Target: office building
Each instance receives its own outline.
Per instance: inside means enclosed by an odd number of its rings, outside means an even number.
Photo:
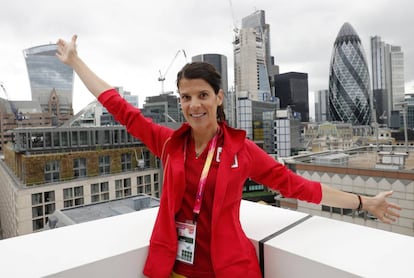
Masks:
[[[329,109],[331,120],[358,125],[369,125],[371,121],[371,111],[370,80],[367,61],[361,41],[358,35],[352,26],[348,23],[344,23],[339,32],[334,42],[329,72]]]
[[[9,143],[3,150],[4,157],[0,161],[0,214],[3,238],[12,237],[43,230],[50,216],[57,210],[94,204],[131,197],[144,193],[157,198],[161,195],[162,177],[159,162],[139,140],[129,135],[124,126],[116,126],[94,127],[22,128],[13,130],[14,143]]]
[[[280,99],[280,109],[287,109],[288,106],[295,112],[300,114],[300,122],[309,122],[309,111],[308,88],[308,77],[307,73],[291,72],[280,74],[275,76],[276,97]]]
[[[57,45],[53,44],[48,44],[25,49],[23,52],[26,63],[30,83],[32,100],[37,101],[40,105],[43,112],[51,114],[53,118],[52,125],[58,125],[69,119],[73,114],[73,110],[72,106],[73,100],[73,86],[74,74],[72,69],[58,60],[56,56],[57,49]]]
[[[272,88],[272,79],[274,75],[278,73],[278,67],[273,64],[274,59],[270,54],[270,29],[269,25],[265,23],[265,12],[260,10],[242,19],[242,27],[236,35],[233,43],[234,47],[234,65],[235,87],[237,98],[242,94],[248,94],[248,98],[257,101],[271,101],[274,96],[274,91]]]
[[[0,96],[0,145],[2,150],[4,145],[12,139],[12,134],[10,131],[16,128],[42,126],[51,126],[56,119],[56,117],[50,113],[46,112],[42,112],[39,102],[35,100],[29,101],[23,100],[19,101],[9,100],[9,94],[4,84],[0,82],[0,88],[4,93],[4,98]]]
[[[242,26],[241,24],[242,29],[253,28],[255,32],[261,35],[263,41],[264,55],[265,64],[268,77],[270,82],[271,92],[271,96],[274,96],[275,93],[274,78],[276,74],[279,74],[279,67],[273,63],[275,59],[271,54],[270,33],[270,25],[266,23],[265,16],[265,10],[258,10],[251,14],[243,18],[242,19]]]
[[[146,116],[152,118],[154,122],[161,123],[166,123],[170,122],[175,123],[179,123],[183,122],[183,117],[181,111],[180,103],[179,102],[178,95],[173,92],[168,92],[155,96],[147,97],[142,109],[142,113]]]
[[[413,224],[414,218],[413,200],[414,184],[414,175],[411,170],[414,166],[414,162],[412,158],[412,147],[406,154],[404,146],[385,146],[368,146],[349,149],[345,151],[341,150],[292,157],[285,161],[286,165],[297,173],[306,178],[321,182],[340,190],[367,196],[374,196],[383,191],[393,191],[392,202],[399,204],[402,208],[399,220],[390,224],[384,224],[366,211],[362,210],[338,208],[319,204],[319,205],[302,202],[298,202],[298,211],[361,225],[407,235],[414,236]]]
[[[327,90],[320,90],[315,93],[315,122],[318,123],[322,122],[329,121],[329,91]]]
[[[294,117],[294,113],[288,106],[287,109],[279,110],[278,109],[275,124],[277,137],[276,138],[276,151],[277,157],[288,157],[293,155],[297,155],[300,150],[303,150],[303,144],[301,141],[301,124],[300,119]]]
[[[386,42],[382,41],[380,36],[373,36],[371,39],[371,54],[372,68],[373,90],[376,107],[377,121],[380,123],[384,123],[390,126],[391,124],[391,116],[393,110],[398,111],[402,109],[398,104],[404,101],[405,84],[404,71],[404,54],[401,49],[401,47],[388,44]]]
[[[86,127],[105,126],[120,125],[109,112],[102,105],[99,101],[95,99],[81,110],[69,120],[62,124],[63,127]],[[120,95],[128,102],[134,106],[138,108],[138,95],[132,95],[130,91],[125,91],[123,87],[114,87]]]
[[[275,129],[273,124],[269,124],[269,120],[272,121],[272,117],[276,112],[278,108],[278,102],[268,102],[256,101],[252,100],[247,97],[241,97],[236,100],[237,106],[237,127],[246,131],[246,136],[253,141],[259,146],[269,152],[269,150],[264,148],[265,142],[268,146],[274,141]],[[271,153],[274,153],[274,149],[270,149]]]
[[[275,96],[272,87],[272,77],[278,73],[278,67],[273,64],[274,59],[270,54],[270,27],[265,21],[265,11],[259,10],[242,19],[242,25],[240,30],[237,30],[233,43],[234,57],[234,70],[235,88],[234,95],[236,118],[236,127],[246,131],[249,138],[255,141],[258,145],[274,152],[273,142],[275,129],[268,119],[273,119],[279,104],[278,100]]]

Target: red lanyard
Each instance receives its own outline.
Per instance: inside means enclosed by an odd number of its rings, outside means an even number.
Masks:
[[[195,202],[193,210],[193,222],[195,223],[197,220],[200,213],[203,196],[206,182],[209,171],[216,147],[218,138],[218,133],[216,133],[212,140],[212,141],[209,148],[207,156],[200,178],[198,186],[197,191]],[[185,149],[185,155],[186,153],[186,147]]]

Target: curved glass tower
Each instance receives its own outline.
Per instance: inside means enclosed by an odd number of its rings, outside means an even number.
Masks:
[[[338,121],[348,123],[355,125],[369,125],[371,120],[370,89],[370,81],[368,67],[365,54],[359,37],[353,28],[349,23],[344,23],[339,32],[334,44],[330,65],[329,80],[329,111],[332,121]]]
[[[48,111],[51,98],[53,98],[53,91],[55,91],[58,98],[60,113],[67,114],[73,114],[72,110],[73,88],[74,74],[72,69],[58,60],[56,56],[57,46],[56,44],[48,44],[25,49],[23,52],[26,62],[29,77],[32,96],[32,100],[38,100],[44,112]]]

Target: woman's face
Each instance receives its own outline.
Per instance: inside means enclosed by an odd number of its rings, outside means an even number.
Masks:
[[[217,124],[217,107],[223,103],[223,92],[221,89],[218,94],[215,94],[214,89],[207,82],[202,79],[186,79],[184,78],[179,81],[179,85],[178,87],[183,115],[192,128],[201,131],[207,131],[211,128],[216,128]]]

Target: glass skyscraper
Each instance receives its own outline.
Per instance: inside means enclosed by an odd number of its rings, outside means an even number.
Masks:
[[[398,104],[404,101],[405,82],[404,75],[404,54],[400,46],[396,46],[388,44],[381,40],[381,36],[375,36],[371,38],[372,77],[373,81],[373,90],[376,107],[377,117],[377,122],[390,124],[391,119],[390,115],[393,110],[400,110],[401,108]]]
[[[73,96],[73,86],[74,74],[72,69],[61,62],[56,58],[57,46],[54,44],[48,44],[34,47],[24,50],[23,52],[26,62],[30,84],[32,100],[36,100],[39,102],[43,112],[57,113],[50,110],[57,110],[59,114],[73,114],[72,108]],[[57,107],[51,107],[51,103],[58,104]]]
[[[238,97],[247,93],[249,98],[256,101],[270,101],[274,95],[274,91],[269,80],[273,79],[274,75],[278,73],[278,67],[274,64],[274,60],[270,53],[270,26],[265,21],[265,11],[259,10],[247,16],[242,19],[242,24],[241,28],[236,35],[233,43],[234,47],[234,73],[236,94]]]
[[[338,121],[348,123],[355,125],[369,125],[371,121],[371,107],[370,84],[370,80],[366,56],[360,39],[353,27],[348,23],[344,23],[339,32],[335,41],[330,64],[329,79],[329,111],[332,121]]]

